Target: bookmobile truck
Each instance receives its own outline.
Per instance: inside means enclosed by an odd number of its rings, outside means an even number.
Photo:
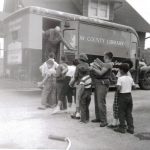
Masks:
[[[129,58],[133,61],[132,75],[136,83],[139,84],[142,89],[150,89],[150,67],[145,67],[144,69],[140,69],[139,64],[139,59],[140,53],[138,36],[136,32],[133,28],[126,26],[88,17],[76,15],[71,14],[43,8],[31,6],[31,7],[24,8],[15,12],[6,18],[4,22],[5,24],[5,49],[4,60],[5,74],[11,78],[19,78],[20,81],[36,81],[40,80],[41,76],[39,69],[39,67],[45,59],[44,57],[45,43],[46,42],[43,37],[42,32],[57,26],[61,27],[62,34],[65,39],[76,51],[67,50],[63,44],[60,44],[60,56],[65,55],[68,59],[68,61],[71,61],[79,55],[79,53],[86,53],[89,58],[89,63],[93,61],[96,57],[102,59],[103,54],[104,56],[104,52],[111,51],[114,55],[114,66],[113,71],[117,72],[119,64],[126,59]]]

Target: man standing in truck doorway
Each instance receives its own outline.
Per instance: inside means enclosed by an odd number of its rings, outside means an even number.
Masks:
[[[54,27],[56,28],[52,28],[45,31],[43,31],[43,35],[44,39],[46,39],[47,42],[46,43],[45,47],[44,58],[47,59],[47,57],[49,54],[49,53],[53,52],[55,54],[56,58],[57,61],[59,58],[59,54],[60,44],[61,42],[68,48],[66,49],[73,50],[72,46],[68,43],[67,42],[64,38],[62,34],[61,35],[61,30],[59,26]]]

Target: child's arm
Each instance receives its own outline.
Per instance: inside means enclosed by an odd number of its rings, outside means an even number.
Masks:
[[[94,68],[92,69],[97,75],[102,76],[108,71],[108,69],[104,67],[100,70]]]
[[[121,82],[120,76],[117,81],[116,87],[117,89],[117,93],[120,93],[122,87],[120,86],[122,85]]]
[[[132,84],[132,89],[135,90],[136,90],[136,83],[135,85],[134,80]]]
[[[42,74],[43,77],[45,74],[45,70],[46,66],[44,62],[39,68],[39,69]]]
[[[61,75],[61,69],[62,69],[60,64],[57,68],[56,73],[56,78],[59,78]]]
[[[133,85],[132,88],[134,90],[136,90],[137,86],[136,88],[136,85]]]
[[[46,82],[49,76],[47,74],[41,82],[39,82],[40,87],[41,86],[43,86]]]
[[[71,86],[69,87],[73,87],[78,79],[79,69],[77,66],[76,68],[73,79],[72,80],[69,85]]]
[[[64,75],[68,72],[68,68],[66,67],[62,72],[63,76]]]
[[[116,85],[117,91],[117,93],[120,93],[121,90],[121,86],[120,85]]]

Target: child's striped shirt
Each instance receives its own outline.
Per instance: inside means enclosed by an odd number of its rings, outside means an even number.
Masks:
[[[90,76],[89,75],[85,75],[87,76],[82,77],[80,81],[80,85],[84,85],[85,89],[91,88],[92,80]]]

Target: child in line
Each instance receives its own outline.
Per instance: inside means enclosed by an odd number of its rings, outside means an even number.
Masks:
[[[132,77],[128,76],[127,74],[129,70],[129,65],[126,63],[122,63],[120,67],[120,72],[121,76],[118,78],[117,85],[118,96],[119,112],[119,120],[120,124],[118,128],[114,129],[115,132],[125,133],[126,131],[126,122],[127,124],[127,132],[133,134],[134,134],[134,129],[132,113],[133,106],[132,95],[131,96],[132,87],[135,87],[134,81],[133,81]]]
[[[112,124],[111,122],[108,126],[108,128],[112,128],[113,129],[117,127],[118,127],[119,123],[118,108],[119,110],[118,101],[118,91],[116,90],[115,92],[113,106],[113,117]],[[128,76],[132,77],[130,71],[133,66],[133,62],[129,59],[127,59],[122,63],[127,63],[129,66],[129,71],[127,73]],[[121,74],[119,70],[116,76],[116,78],[115,85],[117,83],[117,79],[121,76]]]
[[[89,107],[91,100],[91,92],[92,94],[91,88],[91,84],[92,80],[91,77],[90,77],[88,72],[90,71],[86,69],[88,68],[82,67],[80,69],[80,73],[81,73],[83,77],[81,79],[79,85],[79,93],[78,98],[80,102],[81,115],[81,119],[80,122],[85,123],[87,123],[89,120]]]
[[[80,73],[80,69],[78,68],[84,67],[89,69],[89,64],[87,63],[88,59],[87,55],[83,53],[82,52],[79,56],[77,64],[79,65],[76,66],[76,70],[74,76],[69,84],[71,87],[74,87],[75,85],[76,89],[76,109],[75,114],[74,112],[71,116],[72,119],[80,119],[80,103],[78,97],[79,93],[78,95],[80,88],[79,90],[79,85],[78,87],[81,77],[82,79],[82,75]]]
[[[50,60],[46,61],[47,67],[47,72],[46,70],[45,75],[42,81],[40,82],[38,82],[38,86],[41,87],[43,87],[42,94],[42,103],[41,101],[42,106],[40,107],[39,108],[39,109],[44,110],[47,108],[50,108],[48,107],[52,108],[56,106],[56,79],[55,75],[56,77],[56,72],[54,68],[53,69],[54,63],[53,61],[49,59]]]
[[[61,112],[61,110],[63,110],[67,109],[66,96],[66,86],[65,88],[66,82],[66,74],[68,71],[68,65],[66,63],[67,61],[65,56],[61,56],[61,61],[58,67],[57,66],[56,75],[56,83],[57,99],[58,103],[56,107],[52,113],[53,114],[55,114]]]
[[[42,78],[43,76],[44,78],[48,69],[47,65],[47,61],[50,60],[52,60],[54,64],[52,67],[52,68],[56,70],[58,66],[58,64],[55,60],[55,55],[52,51],[48,56],[48,60],[41,65],[39,68],[42,74]]]

